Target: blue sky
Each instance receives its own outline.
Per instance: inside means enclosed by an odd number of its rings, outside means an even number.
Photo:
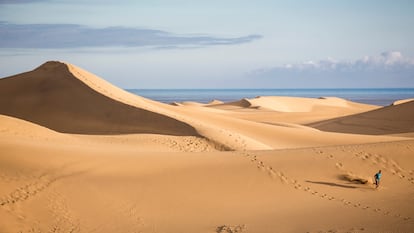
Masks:
[[[414,13],[414,1],[405,0],[383,1],[379,0],[307,1],[274,1],[212,0],[208,1],[168,0],[113,1],[109,0],[0,0],[0,77],[6,76],[30,70],[48,60],[63,60],[82,67],[123,88],[277,88],[400,87],[414,87]]]

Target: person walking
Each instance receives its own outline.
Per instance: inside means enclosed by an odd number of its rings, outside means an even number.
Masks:
[[[374,174],[376,188],[378,188],[380,183],[380,181],[382,174],[380,169],[377,174],[376,172],[375,176]]]

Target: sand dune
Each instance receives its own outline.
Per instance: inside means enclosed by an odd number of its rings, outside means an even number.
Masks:
[[[354,109],[362,109],[366,110],[375,108],[375,106],[368,105],[364,104],[355,103],[347,100],[335,97],[308,98],[298,97],[265,96],[262,96],[251,99],[246,98],[239,101],[227,103],[217,104],[212,106],[216,108],[229,109],[236,107],[269,110],[280,112],[311,112],[323,107],[341,108]]]
[[[265,97],[257,97],[253,99],[243,99],[239,101],[213,105],[209,105],[209,107],[227,111],[222,114],[230,114],[231,116],[248,120],[260,122],[266,122],[272,124],[278,124],[281,122],[287,122],[302,125],[344,116],[360,113],[379,108],[379,106],[370,105],[357,103],[334,97],[308,98],[290,97],[263,96]],[[262,114],[258,114],[258,110],[262,112]]]
[[[60,132],[87,134],[114,134],[137,133],[153,133],[177,135],[198,135],[193,127],[168,117],[144,109],[131,106],[102,94],[91,88],[98,86],[106,87],[104,81],[73,66],[59,62],[47,62],[33,71],[6,78],[0,80],[0,114],[12,116],[27,120]],[[93,85],[85,84],[86,80],[97,84]]]
[[[414,227],[414,209],[410,204],[414,195],[414,140],[409,138],[414,132],[413,101],[400,101],[391,106],[382,107],[360,104],[337,98],[261,97],[226,103],[216,100],[207,104],[190,102],[167,105],[131,94],[70,63],[48,62],[33,71],[0,80],[0,226],[0,232],[92,232],[233,233],[366,232],[411,232]],[[379,189],[374,188],[372,177],[380,168],[384,174]]]
[[[388,106],[380,109],[354,115],[310,124],[310,126],[325,131],[340,132],[358,134],[367,134],[378,135],[391,134],[410,133],[414,132],[414,101],[400,101],[400,104]]]

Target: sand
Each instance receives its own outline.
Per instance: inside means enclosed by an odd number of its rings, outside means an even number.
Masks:
[[[386,107],[361,104],[334,97],[319,98],[277,97],[266,96],[226,103],[216,100],[206,104],[192,102],[164,104],[131,94],[72,64],[60,62],[47,62],[35,70],[9,77],[0,80],[0,232],[169,232],[173,233],[290,232],[411,232],[414,227],[414,127],[414,101],[403,100]],[[373,184],[373,176],[380,168],[384,176],[378,189]]]

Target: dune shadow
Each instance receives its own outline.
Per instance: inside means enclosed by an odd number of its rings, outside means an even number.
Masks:
[[[350,185],[339,184],[331,182],[315,181],[305,181],[308,183],[323,185],[325,185],[329,186],[345,188],[352,189],[358,188],[358,187]]]

